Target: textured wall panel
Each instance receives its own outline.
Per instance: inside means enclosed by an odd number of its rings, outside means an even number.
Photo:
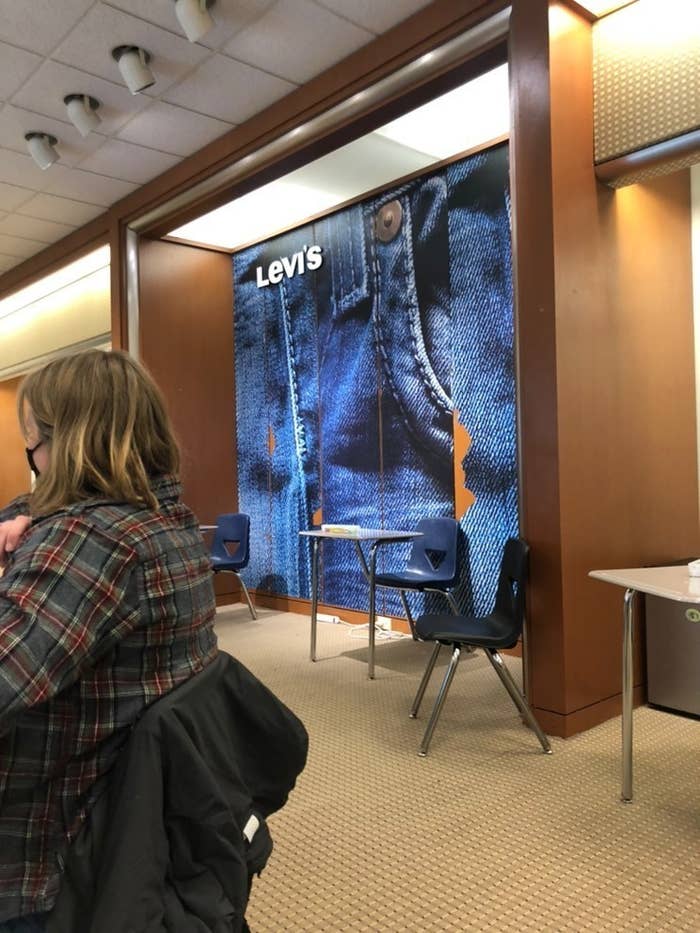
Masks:
[[[594,76],[595,162],[601,162],[687,132],[700,126],[700,19],[696,0],[673,0],[665,4],[636,3],[598,21],[593,28]]]

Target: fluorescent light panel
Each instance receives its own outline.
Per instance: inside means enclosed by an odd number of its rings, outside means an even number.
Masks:
[[[232,251],[246,244],[267,238],[371,190],[385,186],[400,177],[507,134],[510,118],[507,65],[502,65],[340,149],[170,232],[169,236],[206,246],[213,246]]]
[[[61,268],[55,272],[20,290],[0,301],[0,319],[41,300],[47,296],[93,273],[110,265],[110,248],[106,245]]]

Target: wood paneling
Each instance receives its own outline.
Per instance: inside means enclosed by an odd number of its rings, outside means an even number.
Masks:
[[[179,244],[141,239],[139,252],[140,304],[140,357],[163,391],[182,450],[183,498],[203,524],[213,524],[219,513],[236,511],[238,502],[235,451],[235,417],[232,280],[231,257],[221,253]],[[239,590],[233,574],[220,574],[215,579],[216,593],[228,603]]]
[[[28,492],[30,477],[29,470],[24,450],[25,444],[18,423],[16,402],[17,392],[22,376],[0,382],[0,437],[2,444],[2,456],[0,460],[0,508],[4,507],[10,500],[21,494]]]
[[[514,8],[512,44],[515,125],[513,142],[517,311],[518,315],[524,531],[532,546],[528,649],[531,698],[544,725],[563,736],[595,724],[617,712],[621,685],[621,590],[588,579],[589,569],[657,563],[699,552],[699,533],[691,286],[688,172],[613,193],[596,181],[593,163],[592,85],[590,23],[563,5],[533,0],[525,18],[519,5]],[[548,4],[549,54],[542,47],[543,15]],[[638,638],[636,684],[644,682]]]
[[[183,460],[182,474],[185,500],[203,523],[213,523],[218,513],[235,511],[237,507],[237,479],[235,463],[235,427],[233,349],[232,274],[231,258],[221,253],[173,243],[142,240],[139,257],[140,273],[140,337],[141,357],[163,391],[182,448]]]
[[[559,517],[558,408],[557,404],[554,246],[549,81],[548,17],[547,0],[538,0],[528,5],[514,4],[510,36],[512,128],[510,154],[513,207],[513,250],[520,436],[521,528],[531,547],[526,660],[530,698],[534,705],[546,709],[559,710],[565,682],[561,577],[561,535]]]

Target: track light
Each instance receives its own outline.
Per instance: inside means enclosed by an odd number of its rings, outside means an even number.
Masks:
[[[57,139],[52,135],[40,132],[29,132],[25,136],[29,152],[34,161],[42,170],[46,170],[60,158],[54,147],[57,145]]]
[[[148,52],[136,46],[120,46],[112,50],[112,57],[117,61],[119,69],[128,88],[133,95],[153,85],[156,80],[148,65],[152,57]]]
[[[100,104],[95,98],[82,94],[70,94],[64,98],[68,116],[72,123],[83,137],[87,136],[100,125],[101,119],[97,113]]]
[[[176,16],[189,42],[195,42],[202,38],[212,27],[214,23],[208,11],[213,4],[215,0],[176,0],[175,5]]]

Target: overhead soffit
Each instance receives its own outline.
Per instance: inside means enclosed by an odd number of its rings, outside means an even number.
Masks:
[[[601,163],[651,146],[665,140],[682,136],[700,127],[700,4],[695,0],[674,0],[664,3],[641,0],[596,22],[593,29],[595,161]],[[637,174],[626,181],[641,180],[644,176]]]

